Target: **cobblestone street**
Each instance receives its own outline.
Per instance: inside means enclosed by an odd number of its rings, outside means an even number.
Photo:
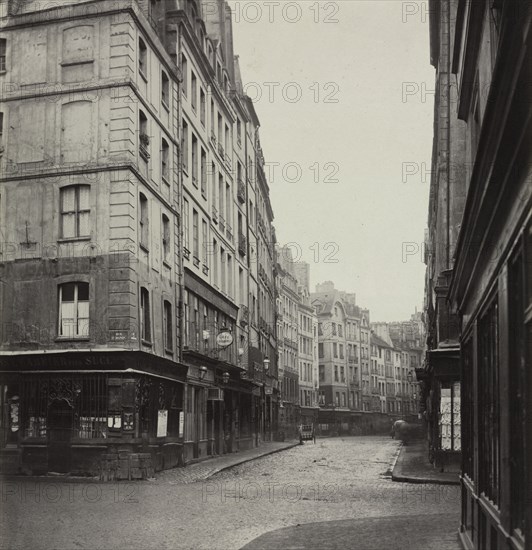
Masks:
[[[396,441],[385,437],[370,436],[322,439],[267,456],[224,471],[204,481],[183,483],[180,471],[161,472],[154,481],[110,484],[20,480],[2,481],[2,548],[117,548],[198,548],[237,549],[249,543],[256,549],[263,545],[251,542],[258,537],[279,529],[318,522],[371,519],[401,517],[402,530],[407,529],[413,539],[418,536],[417,527],[425,524],[424,515],[430,524],[440,523],[449,535],[447,543],[433,548],[459,548],[454,542],[458,524],[459,488],[455,486],[419,485],[391,482],[390,471],[399,447]],[[379,521],[373,521],[366,545],[352,546],[362,550],[372,548],[379,535]],[[331,548],[350,546],[339,539]],[[393,538],[380,547],[395,548]],[[442,520],[435,521],[436,513]]]

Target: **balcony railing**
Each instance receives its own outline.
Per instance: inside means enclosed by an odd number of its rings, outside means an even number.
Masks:
[[[212,206],[212,219],[214,223],[218,223],[218,212],[216,207],[214,206]]]
[[[240,323],[243,327],[244,326],[248,325],[249,321],[249,310],[247,306],[245,305],[241,305],[239,310],[240,318]]]
[[[139,139],[139,152],[142,158],[146,161],[148,161],[150,157],[149,150],[150,139],[148,135],[146,134],[140,134]]]
[[[220,142],[218,145],[218,152],[222,159],[225,157],[225,153],[223,145]]]
[[[233,236],[232,227],[228,224],[227,223],[226,230],[226,236],[229,241],[231,241],[233,240]]]

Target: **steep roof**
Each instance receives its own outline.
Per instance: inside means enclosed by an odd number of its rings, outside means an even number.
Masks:
[[[387,342],[375,334],[373,332],[370,337],[370,341],[371,345],[375,345],[381,347],[389,349],[394,349]]]

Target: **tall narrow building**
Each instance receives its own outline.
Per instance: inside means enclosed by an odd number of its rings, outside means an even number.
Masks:
[[[299,393],[301,420],[301,424],[318,424],[318,391],[319,387],[318,374],[318,363],[317,348],[318,344],[317,327],[317,315],[311,302],[308,284],[309,280],[310,265],[304,262],[294,262],[294,268],[298,286],[299,301],[298,308],[298,331]]]
[[[299,378],[299,331],[298,320],[300,300],[293,257],[290,247],[279,247],[277,251],[277,265],[276,269],[277,289],[277,323],[279,367],[279,377],[280,397],[281,401],[279,407],[279,429],[283,432],[285,437],[295,437],[301,420],[300,409]]]
[[[132,2],[102,2],[3,2],[0,39],[6,46],[5,62],[0,73],[2,137],[0,186],[3,240],[0,297],[3,330],[0,343],[2,444],[0,454],[5,471],[99,473],[101,454],[112,448],[129,452],[149,447],[155,469],[176,465],[181,461],[187,368],[180,362],[178,325],[180,269],[179,251],[179,72],[174,58],[165,48],[145,3]]]
[[[528,549],[532,547],[531,451],[532,447],[532,390],[530,372],[532,321],[531,267],[532,241],[532,135],[530,97],[532,33],[532,13],[529,2],[459,2],[444,0],[430,2],[431,61],[437,71],[434,148],[429,219],[429,252],[427,267],[427,312],[429,350],[425,372],[420,373],[424,383],[427,412],[433,428],[431,443],[441,461],[461,452],[461,508],[460,535],[465,548]]]

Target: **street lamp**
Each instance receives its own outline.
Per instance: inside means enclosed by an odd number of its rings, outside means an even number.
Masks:
[[[268,372],[270,365],[270,359],[267,357],[265,357],[263,361],[263,364],[265,372]]]
[[[228,373],[227,371],[222,374],[222,380],[224,384],[227,384],[229,382],[230,376],[229,371]]]
[[[208,370],[207,367],[203,366],[200,366],[199,369],[199,378],[200,380],[204,380]]]
[[[411,383],[413,382],[413,378],[412,371],[409,371],[407,375],[407,380],[410,384]]]

